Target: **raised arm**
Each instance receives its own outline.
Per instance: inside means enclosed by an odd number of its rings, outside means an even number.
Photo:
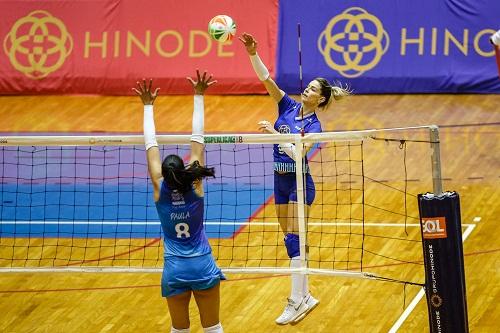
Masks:
[[[161,168],[161,160],[158,145],[156,139],[154,119],[153,104],[158,94],[159,88],[156,88],[152,93],[152,80],[151,78],[148,84],[144,78],[142,84],[137,81],[137,88],[132,88],[135,93],[140,97],[144,107],[144,118],[143,125],[145,144],[148,166],[149,173],[153,187],[154,193],[154,200],[158,202],[160,193],[160,185],[162,177]]]
[[[204,93],[206,89],[217,82],[216,80],[211,80],[213,75],[207,76],[206,70],[201,77],[198,69],[196,72],[196,81],[190,77],[186,77],[190,81],[193,86],[194,92],[194,104],[192,122],[191,151],[190,163],[195,161],[199,161],[200,165],[204,166],[204,137],[203,139],[204,131]]]
[[[257,53],[257,42],[251,34],[244,33],[238,38],[244,45],[250,58],[251,63],[258,77],[263,83],[270,96],[278,103],[280,102],[283,97],[285,93],[279,88],[275,82],[271,77],[268,70],[262,61]]]
[[[202,166],[204,166],[204,93],[206,89],[217,82],[216,80],[211,80],[213,75],[207,76],[206,70],[201,77],[198,69],[196,72],[196,81],[190,77],[187,77],[188,81],[192,84],[194,91],[194,104],[192,120],[191,152],[190,164],[196,161]],[[198,195],[203,196],[203,187],[201,181],[195,181],[193,185]]]

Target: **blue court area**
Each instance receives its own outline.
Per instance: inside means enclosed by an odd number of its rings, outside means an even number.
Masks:
[[[153,199],[152,187],[148,178],[144,147],[4,147],[1,156],[0,237],[61,238],[156,238],[161,236],[161,229]],[[272,158],[271,146],[229,145],[208,145],[207,150],[207,165],[215,167],[217,178],[205,180],[205,225],[209,238],[228,238],[233,236],[267,200],[273,193],[272,163],[264,159]],[[162,150],[162,156],[175,153],[189,160],[186,148],[179,146]]]

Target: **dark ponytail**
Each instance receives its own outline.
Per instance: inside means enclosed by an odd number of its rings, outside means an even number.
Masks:
[[[173,190],[177,190],[183,193],[191,190],[193,182],[208,177],[215,177],[214,168],[205,167],[200,165],[199,161],[195,161],[186,167],[185,167],[182,159],[177,155],[169,155],[164,160],[162,164],[162,175],[169,189]]]

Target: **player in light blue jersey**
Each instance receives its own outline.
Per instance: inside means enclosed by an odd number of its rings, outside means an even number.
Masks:
[[[206,177],[214,177],[214,168],[204,167],[204,91],[215,82],[206,72],[202,75],[197,71],[197,79],[188,78],[195,90],[192,127],[190,163],[186,166],[178,155],[169,155],[162,162],[155,134],[153,111],[153,104],[157,96],[159,88],[152,90],[152,81],[140,83],[133,90],[140,96],[144,106],[144,134],[149,173],[153,186],[154,198],[163,231],[164,255],[164,266],[161,284],[162,296],[166,297],[172,322],[171,332],[190,332],[189,309],[190,298],[192,293],[197,303],[204,332],[217,333],[223,332],[219,317],[220,301],[220,280],[225,278],[215,262],[204,228],[204,197],[202,179]]]
[[[332,99],[338,100],[351,93],[347,88],[332,86],[325,78],[317,78],[310,82],[301,95],[301,103],[294,100],[278,87],[257,53],[257,41],[249,34],[244,33],[238,38],[244,45],[250,57],[251,63],[258,77],[263,83],[270,96],[278,103],[278,117],[274,124],[266,120],[259,122],[259,130],[268,133],[284,134],[293,133],[307,133],[322,132],[322,127],[316,114],[317,110],[327,109]],[[309,210],[314,200],[315,194],[314,182],[309,172],[307,153],[312,148],[312,144],[307,144],[303,150],[303,156],[297,156],[294,144],[289,143],[285,144],[274,145],[273,151],[274,161],[274,191],[276,212],[280,226],[284,234],[284,241],[290,261],[291,268],[300,268],[300,250],[297,215],[298,208],[297,203],[296,169],[295,158],[304,158],[303,169],[305,181],[305,201],[306,205],[305,216],[307,220],[309,214]],[[276,320],[276,324],[296,323],[305,317],[320,302],[310,294],[307,275],[303,274],[291,274],[291,293],[284,311]]]

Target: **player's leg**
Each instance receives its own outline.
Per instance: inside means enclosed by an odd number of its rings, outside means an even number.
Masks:
[[[284,241],[287,253],[291,259],[291,267],[294,268],[297,266],[292,257],[298,257],[299,253],[298,225],[297,220],[295,217],[297,207],[296,203],[290,202],[290,193],[296,192],[296,185],[295,174],[291,174],[279,175],[275,174],[274,192],[275,194],[275,207],[280,227],[285,236]],[[291,274],[291,291],[289,299],[294,302],[298,302],[302,297],[302,283],[297,276],[300,274]],[[277,323],[283,324],[284,319],[283,314],[277,319]],[[286,312],[286,307],[284,312]]]
[[[290,261],[290,268],[300,268],[301,264],[300,259],[300,249],[298,219],[297,214],[298,210],[296,181],[295,174],[275,175],[275,186],[274,190],[275,194],[276,211],[281,228],[285,235],[284,242]],[[309,311],[317,305],[318,301],[313,298],[309,292],[307,275],[303,274],[293,273],[291,276],[291,289],[290,296],[283,312],[276,320],[276,324],[285,324],[302,319],[305,315]],[[315,190],[314,183],[310,175],[306,175],[306,203],[305,216],[306,222],[309,215],[310,206],[314,200],[315,194]]]
[[[282,175],[275,173],[274,178],[274,187],[275,205],[275,209],[279,224],[282,231],[286,236],[288,229],[288,207],[290,186],[293,186],[293,178],[287,175]]]
[[[304,274],[302,277],[302,290],[303,300],[308,306],[305,312],[293,320],[297,322],[304,318],[307,314],[319,304],[319,301],[311,295],[309,288],[308,279],[308,275]],[[306,191],[306,195],[305,202],[306,204],[304,214],[305,214],[306,228],[307,229],[308,222],[311,206],[314,201],[315,197],[315,185],[312,177],[309,173],[305,175]],[[298,219],[295,219],[296,223],[294,227],[298,229]],[[298,211],[298,207],[294,207],[294,211],[297,212]]]
[[[298,203],[290,201],[288,205],[288,219],[287,223],[289,232],[285,235],[285,245],[287,249],[287,253],[290,259],[290,268],[301,268],[300,253],[299,231],[297,214],[298,210]],[[302,299],[305,296],[303,288],[307,275],[298,273],[291,273],[291,290],[290,299],[294,302],[298,304]]]
[[[277,324],[284,325],[294,321],[297,318],[307,311],[308,307],[305,301],[303,292],[304,278],[305,274],[291,273],[291,285],[290,296],[287,300],[287,304],[279,317],[275,320]],[[286,205],[280,205],[282,206],[286,206],[286,210],[281,206],[281,218],[286,221],[286,232],[284,240],[287,253],[290,259],[290,268],[300,268],[300,249],[297,219],[295,218],[297,206],[295,202],[290,202]]]
[[[292,299],[304,298],[309,306],[308,312],[311,310],[320,302],[313,297],[312,297],[310,293],[307,274],[292,274]],[[298,218],[292,218],[294,219],[289,219],[288,224],[292,234],[297,234],[297,245],[300,249],[300,241],[298,241],[299,228],[298,223]],[[291,257],[290,268],[301,268],[300,256],[299,258],[300,252],[297,256]],[[295,202],[289,202],[289,209],[293,212],[289,212],[290,216],[294,214],[296,215],[298,211],[298,204]],[[304,211],[306,223],[307,224],[311,207],[307,205]]]
[[[164,266],[161,281],[161,292],[163,297],[166,297],[172,322],[172,327],[171,332],[180,333],[185,333],[189,332],[190,323],[189,316],[189,304],[191,296],[191,290],[190,286],[185,284],[185,278],[178,279],[181,272],[180,270],[187,266],[184,260],[174,257],[164,257]]]
[[[296,183],[294,174],[279,175],[275,174],[275,182],[274,186],[276,210],[277,215],[280,226],[285,236],[284,241],[288,256],[292,259],[290,264],[292,268],[296,268],[296,263],[293,257],[298,257],[300,253],[298,234],[294,228],[296,223],[290,222],[294,220],[295,213],[293,210],[293,204],[290,203],[290,193],[296,191]],[[302,281],[299,274],[291,274],[291,289],[290,296],[283,312],[276,320],[276,324],[286,324],[292,321],[296,316],[298,311],[304,311],[305,303],[301,305],[302,295]]]
[[[288,204],[275,204],[275,209],[279,224],[280,224],[280,228],[285,236],[288,232]]]
[[[288,217],[287,226],[290,234],[294,235],[294,241],[299,249],[294,251],[296,253],[288,253],[291,259],[291,268],[300,268],[300,246],[299,237],[298,204],[296,186],[294,190],[290,192],[290,201],[288,207]],[[307,222],[309,217],[311,206],[315,198],[315,185],[310,173],[305,175],[305,194],[306,192],[304,215],[306,233],[308,224]],[[297,278],[299,286],[300,292],[296,292],[297,297],[304,297],[310,294],[308,284],[308,276],[304,274],[296,274],[301,276]]]
[[[189,304],[191,296],[191,291],[184,291],[182,293],[167,297],[167,301],[170,315],[172,322],[172,328],[171,332],[175,332],[176,333],[180,332],[185,333],[189,332],[190,323],[189,316]]]
[[[222,333],[223,331],[219,316],[220,304],[220,282],[214,286],[208,289],[200,290],[194,290],[193,293],[199,310],[201,322],[205,333]]]
[[[275,321],[279,324],[285,324],[291,322],[296,322],[300,320],[319,303],[309,292],[308,277],[306,274],[293,273],[291,276],[291,293],[284,311]],[[287,223],[285,239],[285,245],[287,249],[287,253],[290,258],[290,268],[301,268],[300,253],[299,231],[298,218],[298,209],[297,196],[295,182],[292,184],[288,184],[290,189],[289,196],[289,202],[286,215]],[[313,202],[315,197],[315,186],[311,176],[307,173],[306,178],[306,201],[305,215],[306,225],[309,216],[310,206]]]
[[[297,310],[291,317],[289,321],[295,323],[301,320],[313,309],[319,304],[318,300],[312,296],[309,290],[308,275],[296,273],[291,275],[292,284],[290,297],[296,305],[298,304],[305,303],[305,306],[296,306]],[[286,247],[292,249],[299,248],[295,252],[289,253],[290,259],[290,268],[301,268],[300,253],[300,248],[298,218],[296,217],[298,210],[298,206],[297,202],[289,202],[289,219],[288,223],[291,233],[288,234],[287,240],[290,242],[295,242],[296,244]],[[308,204],[304,210],[306,225],[309,215],[310,207]],[[293,240],[288,240],[293,236]]]

